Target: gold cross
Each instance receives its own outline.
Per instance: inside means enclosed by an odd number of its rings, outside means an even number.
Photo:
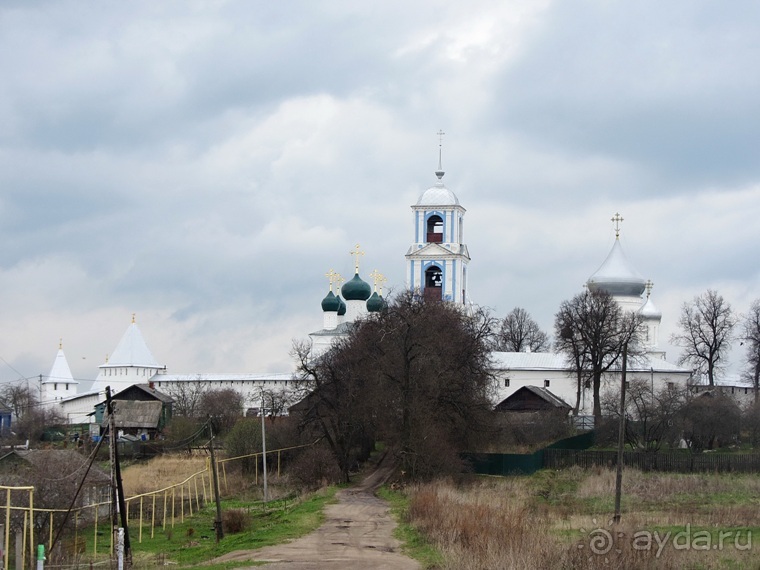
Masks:
[[[647,293],[647,298],[649,298],[651,294],[651,290],[654,284],[651,280],[647,280],[646,284],[645,282],[645,286]]]
[[[135,319],[136,314],[134,313],[132,313],[132,324],[134,324],[136,322]]]
[[[331,269],[324,275],[328,278],[329,282],[329,291],[332,291],[333,284],[335,281],[335,277],[340,275],[338,275],[333,269]]]
[[[616,213],[611,220],[611,221],[615,223],[616,238],[619,238],[620,222],[624,221],[624,220],[620,215],[619,213]]]
[[[445,134],[442,130],[443,129],[438,129],[440,130],[436,133],[439,139],[439,146],[442,146],[442,139]]]
[[[334,273],[334,282],[336,285],[336,290],[340,291],[340,289],[341,283],[345,281],[345,279],[338,273]]]
[[[380,294],[382,297],[382,283],[386,282],[387,278],[381,274],[375,269],[369,276],[374,279],[374,287],[376,292],[379,286]]]
[[[360,246],[357,242],[355,249],[356,250],[348,252],[352,255],[355,256],[355,273],[358,274],[359,272],[359,256],[362,256],[366,253],[360,250]]]

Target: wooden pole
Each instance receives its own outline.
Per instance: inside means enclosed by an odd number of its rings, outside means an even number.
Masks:
[[[214,495],[216,504],[216,516],[214,522],[214,526],[216,533],[216,538],[217,544],[224,536],[223,531],[221,506],[219,489],[218,470],[214,448],[214,442],[213,429],[209,420],[209,429],[211,433],[209,444],[211,463],[214,491]]]
[[[623,348],[620,403],[620,414],[617,455],[616,488],[615,493],[615,512],[613,518],[614,524],[619,524],[621,519],[621,502],[622,486],[623,460],[625,436],[625,408],[626,386],[627,356],[627,350],[628,346],[626,341]]]

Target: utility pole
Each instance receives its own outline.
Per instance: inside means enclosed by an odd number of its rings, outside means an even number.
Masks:
[[[267,476],[266,444],[265,417],[265,399],[264,392],[262,389],[261,400],[262,404],[261,411],[262,442],[263,479],[263,497],[265,505],[268,501]]]
[[[131,566],[132,561],[131,548],[128,529],[128,524],[124,494],[121,475],[117,439],[117,434],[115,426],[114,405],[111,395],[110,386],[106,387],[107,408],[109,419],[108,429],[109,433],[112,485],[113,517],[113,524],[115,532],[119,525],[123,528],[124,538],[124,552],[127,566]]]
[[[210,416],[208,416],[208,422],[210,437],[209,445],[215,501],[216,505],[216,517],[214,521],[214,525],[217,544],[224,537],[223,530],[220,496],[217,464],[215,456],[213,429]]]
[[[626,387],[627,355],[628,343],[626,342],[623,347],[620,404],[620,414],[617,455],[616,488],[615,493],[615,512],[612,520],[616,524],[620,523],[621,517],[622,471],[623,473],[623,457],[625,437],[625,407]]]

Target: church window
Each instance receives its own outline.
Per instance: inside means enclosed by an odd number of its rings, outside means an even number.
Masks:
[[[504,381],[504,385],[505,387],[509,387],[510,385],[510,378],[506,378]]]
[[[427,221],[427,234],[426,241],[429,243],[443,243],[443,221],[441,217],[437,215],[431,215]]]
[[[54,391],[57,391],[57,383],[54,383]]]
[[[545,388],[549,388],[550,386],[550,380],[546,379],[544,381],[544,386]]]

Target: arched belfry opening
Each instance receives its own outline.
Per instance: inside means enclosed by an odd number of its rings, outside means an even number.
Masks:
[[[443,219],[437,215],[432,215],[427,220],[427,243],[443,243]]]
[[[426,299],[442,300],[443,282],[442,270],[437,266],[433,265],[425,271],[425,282],[424,295]]]

